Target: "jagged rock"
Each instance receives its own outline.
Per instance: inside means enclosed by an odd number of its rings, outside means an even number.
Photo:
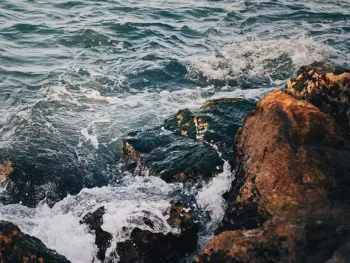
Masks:
[[[28,263],[45,263],[43,262],[52,263],[67,263],[69,262],[65,257],[60,255],[55,251],[47,248],[40,240],[36,238],[23,233],[21,231],[17,226],[9,222],[0,220],[0,262],[7,263],[21,263],[19,262]]]
[[[251,101],[237,98],[224,98],[220,99],[206,101],[202,107],[196,112],[192,112],[187,109],[185,110],[181,110],[172,118],[166,121],[164,127],[175,132],[178,135],[187,136],[192,139],[201,140],[216,146],[222,154],[222,157],[227,160],[233,160],[233,145],[236,132],[242,126],[244,118],[249,112],[253,110],[255,103]]]
[[[333,118],[306,101],[297,100],[279,90],[275,90],[261,100],[254,111],[247,117],[244,125],[237,134],[236,145],[239,170],[231,192],[225,196],[228,201],[228,208],[218,232],[222,232],[215,236],[203,250],[197,261],[203,262],[323,262],[330,259],[335,250],[343,243],[348,234],[349,225],[350,153],[349,141],[345,138]]]
[[[349,233],[349,225],[344,225],[340,228],[338,222],[323,222],[319,220],[299,221],[294,221],[275,217],[268,221],[260,228],[248,230],[225,231],[212,238],[206,246],[197,260],[197,262],[254,262],[258,263],[271,262],[299,262],[322,263],[331,257],[333,253],[346,239]]]
[[[131,233],[130,237],[127,241],[117,243],[117,252],[120,259],[119,263],[146,263],[169,262],[179,262],[180,259],[196,250],[198,235],[198,228],[194,221],[187,205],[181,203],[177,203],[172,205],[169,211],[168,210],[169,216],[168,222],[171,227],[177,228],[179,232],[178,234],[170,233],[165,234],[161,233],[154,233],[148,230],[143,230],[139,228],[135,228]]]
[[[168,182],[175,181],[210,177],[222,172],[223,162],[216,151],[208,145],[190,139],[177,136],[167,131],[163,131],[159,129],[155,129],[144,132],[134,132],[127,137],[124,142],[124,152],[133,159],[139,161],[139,175],[146,175],[144,174],[159,176],[164,180]]]
[[[333,67],[324,62],[316,62],[310,65],[302,67],[298,72],[297,77],[288,81],[286,87],[286,92],[296,98],[306,100],[322,110],[323,111],[333,116],[338,124],[346,130],[349,137],[350,133],[350,71],[342,68]]]
[[[349,142],[342,136],[336,124],[332,118],[307,102],[297,100],[277,90],[268,95],[257,105],[256,109],[247,119],[243,127],[238,134],[236,142],[238,161],[242,168],[243,172],[238,174],[237,183],[243,180],[243,184],[234,200],[229,200],[231,204],[225,216],[222,229],[236,229],[240,222],[234,217],[243,218],[245,211],[257,215],[264,219],[272,215],[302,217],[314,210],[328,206],[337,199],[349,198],[347,193],[350,183],[350,163],[346,160],[350,160]],[[253,228],[259,225],[253,224]]]
[[[224,162],[221,158],[228,160],[233,164],[233,147],[234,135],[242,124],[245,116],[248,112],[252,110],[255,104],[250,101],[235,98],[233,99],[220,99],[207,101],[202,108],[195,112],[193,112],[187,109],[181,110],[173,117],[165,121],[164,127],[140,132],[131,132],[124,141],[124,154],[140,164],[139,171],[143,174],[157,175],[167,181],[194,179],[206,177],[210,177],[222,172]],[[127,163],[129,168],[134,165]],[[216,149],[218,149],[221,155],[220,157]]]
[[[98,248],[97,257],[97,258],[103,262],[105,260],[106,256],[106,250],[110,247],[112,238],[112,235],[102,229],[103,221],[103,216],[105,213],[105,209],[104,207],[100,207],[95,211],[91,213],[86,214],[80,222],[81,224],[85,223],[84,224],[88,225],[89,229],[95,234],[95,243]]]

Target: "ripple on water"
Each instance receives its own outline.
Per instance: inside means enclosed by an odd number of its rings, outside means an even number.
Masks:
[[[155,126],[180,109],[200,107],[207,98],[238,97],[258,99],[273,88],[283,84],[300,66],[319,59],[349,67],[349,0],[287,1],[216,1],[202,0],[96,1],[92,0],[30,1],[1,0],[0,5],[0,127],[0,161],[11,161],[18,167],[15,179],[18,185],[9,184],[7,192],[0,188],[2,202],[7,204],[20,202],[35,208],[27,208],[18,204],[0,205],[0,217],[15,221],[26,232],[39,237],[50,247],[65,255],[74,262],[90,262],[95,249],[92,238],[78,222],[80,216],[75,211],[86,212],[102,204],[108,206],[106,229],[119,233],[119,228],[126,222],[117,215],[122,210],[127,216],[141,208],[160,212],[169,202],[169,195],[175,188],[150,178],[153,188],[139,178],[132,179],[121,186],[106,186],[123,176],[116,167],[116,158],[121,153],[121,138],[131,131]],[[219,219],[225,205],[220,197],[232,175],[225,173],[205,186],[197,196],[200,209],[206,208]],[[51,207],[36,204],[45,197]],[[134,184],[145,184],[146,194]],[[218,208],[210,205],[219,202]],[[143,200],[152,200],[144,205]],[[109,194],[115,201],[108,199]]]

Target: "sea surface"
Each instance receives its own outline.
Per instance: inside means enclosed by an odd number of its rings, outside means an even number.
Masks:
[[[180,183],[168,184],[156,177],[139,178],[120,170],[118,160],[121,155],[122,140],[128,132],[158,126],[169,116],[184,108],[197,109],[206,99],[224,97],[239,97],[257,100],[271,89],[284,86],[285,80],[294,75],[300,66],[319,60],[349,68],[350,54],[350,0],[245,0],[147,0],[73,0],[0,0],[0,163],[11,162],[16,166],[17,185],[9,183],[0,187],[0,217],[18,224],[23,231],[39,238],[48,246],[75,263],[91,263],[96,250],[93,236],[78,222],[82,215],[103,205],[107,208],[103,228],[113,234],[113,243],[126,237],[120,232],[123,226],[137,224],[133,219],[148,211],[161,218],[173,195],[184,186]],[[223,214],[225,203],[221,196],[227,190],[234,175],[227,163],[223,173],[199,189],[187,189],[187,194],[196,197],[193,209],[208,216],[203,216],[201,237],[199,246],[209,238]],[[159,225],[158,233],[172,231],[165,223]]]

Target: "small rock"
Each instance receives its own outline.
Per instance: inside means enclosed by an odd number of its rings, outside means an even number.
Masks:
[[[106,256],[105,254],[107,249],[111,246],[112,235],[102,229],[103,221],[103,216],[105,213],[105,207],[101,207],[92,213],[90,213],[86,214],[80,222],[82,224],[86,224],[89,228],[92,233],[95,234],[95,243],[98,247],[97,258],[103,262],[105,260]]]
[[[196,249],[198,236],[198,228],[189,212],[185,212],[187,205],[181,203],[177,203],[171,206],[168,212],[169,216],[168,222],[170,226],[179,229],[179,234],[167,233],[168,234],[158,233],[154,233],[148,230],[143,230],[139,228],[133,229],[129,239],[123,242],[117,243],[117,252],[120,258],[120,263],[143,263],[178,262],[187,255],[191,253]]]
[[[9,263],[19,263],[36,262],[45,263],[43,262],[52,263],[70,263],[65,257],[60,255],[55,251],[47,248],[40,240],[36,238],[23,233],[17,226],[9,222],[0,220],[0,262]]]

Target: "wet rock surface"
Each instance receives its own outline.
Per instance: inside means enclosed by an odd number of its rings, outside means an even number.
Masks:
[[[237,157],[239,169],[230,192],[225,195],[229,205],[217,233],[204,248],[196,262],[324,262],[341,254],[341,247],[349,238],[349,219],[350,153],[349,142],[343,135],[342,131],[333,118],[308,102],[296,99],[276,89],[260,101],[255,110],[247,117],[244,125],[237,135],[236,140]],[[339,249],[338,255],[333,253]]]
[[[237,136],[236,146],[239,164],[244,172],[242,174],[244,183],[229,213],[234,214],[244,208],[246,203],[250,208],[256,202],[256,211],[263,216],[272,215],[302,217],[315,210],[328,206],[337,199],[343,199],[350,185],[350,177],[349,173],[350,163],[345,160],[350,160],[349,142],[343,137],[338,127],[332,118],[307,102],[297,100],[277,89],[264,98],[258,105],[256,109],[247,119],[245,124]],[[247,209],[248,213],[252,209]],[[228,216],[233,221],[232,217]]]
[[[139,164],[137,172],[142,175],[146,174],[159,176],[166,181],[181,181],[191,179],[206,178],[214,176],[222,171],[224,161],[221,159],[228,160],[232,165],[234,160],[233,148],[234,136],[241,125],[246,114],[253,109],[254,103],[250,101],[239,99],[219,99],[206,102],[202,108],[195,113],[187,109],[181,110],[173,117],[165,121],[163,127],[145,131],[133,132],[124,140],[124,154],[130,159]],[[136,163],[132,166],[136,167]]]
[[[0,183],[1,185],[5,185],[8,180],[10,175],[14,170],[14,168],[11,162],[6,162],[2,164],[0,164]]]
[[[67,263],[69,262],[65,257],[60,255],[55,251],[47,248],[40,240],[36,238],[23,233],[21,231],[17,226],[9,222],[0,220],[0,262],[9,263],[21,263],[19,262],[28,263]]]
[[[186,138],[181,137],[159,129],[155,130],[137,133],[133,136],[129,136],[124,143],[125,152],[138,161],[139,165],[138,169],[135,174],[142,175],[152,175],[160,177],[167,182],[176,181],[181,181],[191,179],[207,178],[219,173],[222,171],[223,162],[216,151],[208,145]]]
[[[296,77],[288,81],[286,87],[286,92],[296,98],[305,100],[311,103],[325,112],[333,116],[339,126],[343,127],[349,137],[350,133],[350,71],[342,68],[332,66],[324,62],[316,62],[310,65],[302,67],[298,72]]]
[[[173,130],[175,134],[184,136],[211,144],[216,146],[225,160],[229,160],[231,164],[234,160],[233,156],[234,140],[235,134],[242,125],[245,117],[249,112],[253,110],[255,106],[255,102],[238,98],[221,98],[223,99],[207,100],[199,110],[195,112],[191,112],[188,110],[180,110],[176,115],[165,122],[165,129]]]
[[[139,263],[154,262],[178,262],[186,256],[194,252],[197,246],[198,234],[198,227],[193,218],[187,205],[183,203],[179,202],[170,207],[168,223],[173,228],[177,229],[179,233],[169,233],[165,234],[161,233],[155,233],[149,230],[145,230],[138,228],[134,228],[132,231],[129,239],[123,242],[118,242],[116,250],[121,263],[128,263],[135,262]]]
[[[225,231],[212,238],[196,261],[201,262],[311,262],[324,262],[332,256],[337,248],[340,247],[349,235],[349,224],[340,226],[338,221],[327,220],[321,222],[322,216],[319,220],[295,221],[276,217],[264,223],[262,227],[250,230]],[[338,254],[343,255],[340,250]]]
[[[104,262],[112,262],[118,257],[120,262],[137,262],[141,263],[152,262],[179,262],[186,256],[194,252],[197,246],[198,234],[199,229],[193,217],[189,207],[184,202],[176,202],[167,209],[163,214],[168,217],[167,223],[174,231],[166,233],[158,232],[156,225],[160,219],[156,217],[149,212],[145,211],[143,217],[139,215],[138,217],[134,219],[133,225],[140,225],[129,229],[126,227],[120,235],[125,235],[126,240],[118,242],[115,244],[112,243],[112,234],[107,232],[102,229],[103,221],[103,216],[106,211],[104,207],[100,207],[96,211],[86,214],[79,223],[86,224],[93,235],[95,235],[95,243],[98,249],[96,258]],[[107,249],[111,247],[111,254],[106,254]]]
[[[102,229],[103,221],[103,216],[105,213],[105,209],[104,207],[100,207],[95,211],[91,213],[86,214],[80,222],[82,224],[86,224],[89,228],[89,229],[95,236],[95,243],[98,248],[97,257],[97,259],[101,260],[102,262],[105,260],[106,256],[106,252],[109,247],[110,247],[112,238],[112,234],[107,232]]]

